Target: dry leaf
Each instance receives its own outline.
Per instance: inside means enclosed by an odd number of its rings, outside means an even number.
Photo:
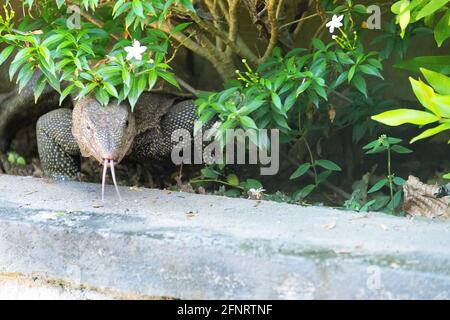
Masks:
[[[334,222],[332,223],[326,224],[324,227],[325,229],[330,230],[336,227],[336,223]]]
[[[412,216],[424,216],[432,218],[435,217],[450,214],[449,203],[450,205],[450,196],[438,198],[436,196],[439,190],[438,185],[428,185],[421,182],[417,177],[409,176],[408,179],[403,186],[404,195],[403,210],[408,214]]]

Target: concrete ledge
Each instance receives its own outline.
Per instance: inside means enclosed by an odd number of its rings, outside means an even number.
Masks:
[[[42,279],[36,283],[36,287],[53,286],[65,288],[64,294],[71,290],[78,290],[73,298],[109,298],[288,299],[400,298],[415,299],[450,298],[450,224],[444,221],[420,219],[412,220],[373,213],[366,215],[329,209],[282,204],[154,190],[122,188],[123,202],[117,203],[112,186],[107,189],[110,198],[102,205],[99,185],[73,182],[55,183],[40,179],[0,175],[0,292],[15,294],[1,279],[6,275],[17,274],[28,279]]]

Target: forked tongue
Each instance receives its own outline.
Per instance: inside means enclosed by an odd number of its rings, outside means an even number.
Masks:
[[[117,194],[119,198],[120,201],[121,199],[121,198],[120,194],[116,180],[115,174],[114,161],[115,160],[110,160],[111,173],[113,181]]]
[[[115,173],[114,164],[114,160],[109,160],[105,159],[103,165],[102,184],[102,201],[104,201],[105,186],[106,180],[106,175],[108,168],[109,165],[111,169],[111,171],[112,179],[118,196],[120,201],[121,199],[120,193],[119,191],[116,180]]]

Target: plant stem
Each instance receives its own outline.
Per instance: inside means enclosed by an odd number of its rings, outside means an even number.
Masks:
[[[390,147],[387,148],[388,158],[388,179],[390,191],[390,196],[391,202],[393,199],[393,184],[391,170],[391,152]]]
[[[314,173],[315,186],[317,187],[318,186],[317,173],[316,169],[312,152],[308,142],[307,142],[306,138],[303,138],[304,141],[308,151],[310,157],[311,165],[313,169]]]

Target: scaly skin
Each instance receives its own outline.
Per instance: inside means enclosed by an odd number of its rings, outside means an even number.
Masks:
[[[118,105],[116,101],[112,102],[106,107],[102,107],[94,98],[84,98],[76,102],[73,111],[69,109],[57,109],[42,116],[37,122],[37,137],[39,154],[45,175],[56,179],[71,180],[76,178],[79,173],[79,163],[80,155],[97,159],[106,169],[110,163],[113,174],[113,164],[121,161],[123,157],[128,156],[139,159],[163,159],[169,157],[174,144],[171,140],[171,133],[178,129],[188,129],[191,133],[197,116],[193,100],[177,102],[175,98],[169,96],[144,93],[139,100],[135,110],[131,112],[129,106],[122,104]]]

